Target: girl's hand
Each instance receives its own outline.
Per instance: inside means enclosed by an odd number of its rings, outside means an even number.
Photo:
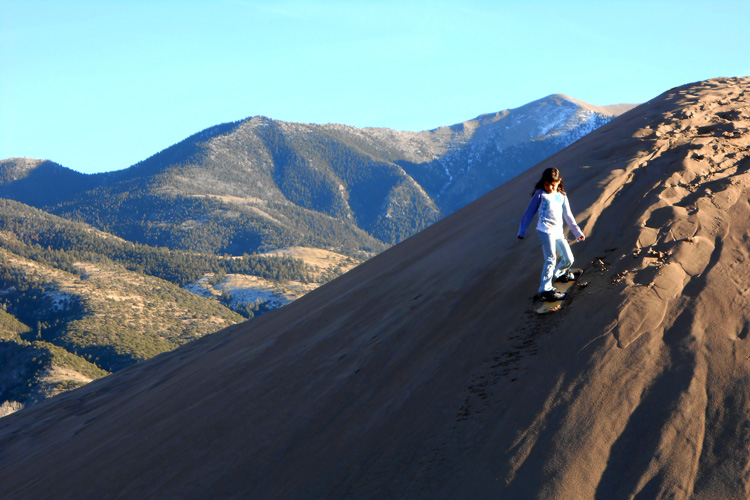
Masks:
[[[580,236],[577,240],[578,241],[584,241],[585,239],[585,235]]]

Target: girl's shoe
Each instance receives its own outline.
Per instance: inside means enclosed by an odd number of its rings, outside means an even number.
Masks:
[[[580,278],[581,272],[579,271],[568,271],[567,273],[555,279],[555,282],[567,283],[568,282],[577,280],[579,276]]]
[[[541,300],[546,301],[555,301],[562,300],[566,297],[565,293],[558,292],[557,290],[551,290],[540,293]]]

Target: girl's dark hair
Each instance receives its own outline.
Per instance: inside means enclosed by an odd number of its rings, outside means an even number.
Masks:
[[[557,168],[548,168],[544,170],[540,179],[536,184],[532,196],[538,190],[544,188],[544,184],[547,182],[553,183],[559,181],[558,192],[565,194],[562,176]]]

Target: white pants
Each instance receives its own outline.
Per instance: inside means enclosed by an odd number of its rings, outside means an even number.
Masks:
[[[542,247],[544,258],[544,266],[542,272],[539,293],[553,290],[553,280],[566,274],[572,265],[574,260],[572,252],[564,235],[558,236],[547,233],[541,231],[537,231]],[[556,253],[560,255],[560,261],[557,263]]]

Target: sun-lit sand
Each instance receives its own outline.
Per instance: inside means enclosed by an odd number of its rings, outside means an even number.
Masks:
[[[618,118],[467,207],[280,310],[223,331],[0,420],[0,494],[1,498],[505,498],[509,499],[746,498],[750,495],[750,140],[750,78],[710,80],[673,89]],[[575,290],[562,311],[540,316],[533,309],[542,253],[535,239],[517,240],[518,223],[542,169],[553,166],[561,169],[574,214],[588,239],[571,247],[589,285]]]

